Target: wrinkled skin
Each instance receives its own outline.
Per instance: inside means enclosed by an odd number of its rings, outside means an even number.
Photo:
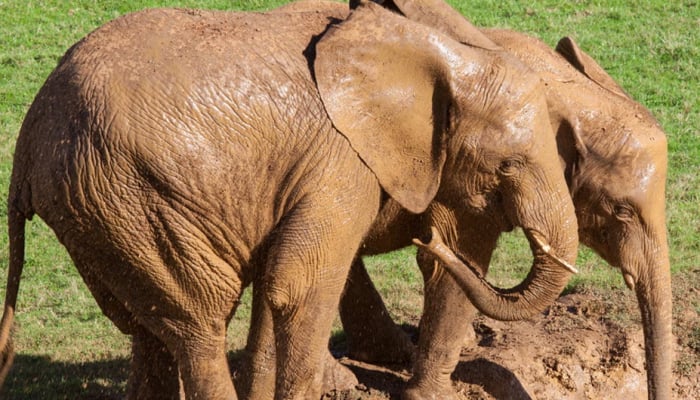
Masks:
[[[434,201],[459,210],[471,209],[496,216],[498,224],[522,226],[524,231],[548,242],[558,257],[571,263],[576,256],[577,228],[572,204],[560,169],[542,86],[536,76],[508,55],[467,48],[446,36],[371,4],[362,4],[341,23],[321,13],[256,14],[177,10],[150,10],[120,18],[100,28],[72,47],[49,77],[28,112],[18,138],[9,197],[10,263],[5,310],[0,328],[0,346],[4,360],[12,360],[9,336],[23,261],[25,221],[36,214],[54,230],[104,313],[125,333],[134,336],[127,398],[179,398],[181,385],[187,399],[237,399],[225,356],[225,331],[244,287],[253,282],[257,300],[271,320],[274,381],[260,390],[279,399],[319,398],[325,373],[322,367],[332,321],[353,258],[382,206],[391,200],[415,214],[423,211]],[[500,301],[549,303],[564,286],[571,274],[534,244],[535,264],[521,291]],[[465,284],[476,292],[489,284],[473,273]],[[0,366],[4,377],[10,363]]]
[[[671,399],[671,376],[674,343],[672,335],[670,271],[665,221],[665,187],[667,154],[665,134],[649,112],[629,97],[597,63],[584,53],[569,38],[561,39],[556,52],[536,39],[511,31],[490,30],[483,32],[494,42],[516,56],[541,76],[545,84],[552,123],[557,135],[558,147],[576,209],[581,242],[593,249],[611,265],[620,268],[626,283],[637,295],[644,328],[649,399]],[[452,277],[420,253],[418,262],[425,278],[425,302],[414,372],[405,398],[454,398],[449,379],[468,334],[469,318],[474,312]],[[361,262],[355,260],[340,309],[352,356],[367,361],[406,361],[412,350],[405,336],[392,323]],[[435,205],[427,212],[435,217],[431,223],[439,227],[450,226],[448,236],[457,237],[450,245],[466,255],[485,272],[500,231],[499,227],[466,213],[461,215]],[[360,248],[365,255],[393,250],[409,243],[409,233],[397,239],[397,232],[407,232],[406,226],[420,226],[419,218],[394,207],[394,215],[382,217],[391,224],[375,225],[369,240],[375,241]]]

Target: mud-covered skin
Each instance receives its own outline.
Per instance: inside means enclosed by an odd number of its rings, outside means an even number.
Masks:
[[[558,162],[545,102],[538,79],[510,57],[467,48],[424,25],[417,24],[370,3],[361,5],[341,24],[323,13],[269,14],[212,12],[192,10],[150,10],[123,17],[93,32],[68,51],[37,96],[22,126],[16,149],[8,211],[11,240],[8,294],[0,334],[2,354],[10,354],[8,340],[21,270],[24,221],[36,213],[56,232],[106,316],[134,340],[128,395],[178,398],[181,390],[173,384],[173,368],[176,364],[187,398],[237,398],[225,359],[225,330],[244,287],[254,281],[256,296],[268,314],[272,381],[251,390],[282,399],[319,398],[324,375],[333,375],[340,386],[353,379],[347,372],[324,372],[330,326],[351,264],[381,205],[391,198],[403,208],[420,213],[435,199],[453,208],[482,210],[492,207],[511,222],[542,233],[559,255],[572,261],[576,252],[576,227],[573,209]],[[561,291],[570,274],[544,274],[531,285]],[[525,288],[522,294],[527,301],[550,302]],[[469,280],[475,291],[487,283],[473,273]],[[547,272],[554,264],[544,259],[534,269]],[[538,192],[549,194],[535,202]],[[492,197],[505,200],[489,204]]]

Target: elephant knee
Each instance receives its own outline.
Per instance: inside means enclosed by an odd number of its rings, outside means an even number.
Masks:
[[[280,313],[286,313],[300,302],[302,295],[301,285],[289,276],[284,276],[290,274],[278,274],[267,278],[265,286],[265,298],[273,312]]]
[[[292,302],[291,300],[292,296],[289,289],[278,285],[274,286],[266,288],[266,299],[268,303],[273,311],[283,311],[288,308],[289,308]]]

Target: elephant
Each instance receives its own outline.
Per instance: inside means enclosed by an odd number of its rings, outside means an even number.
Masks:
[[[56,233],[104,314],[124,333],[132,336],[132,361],[127,388],[127,398],[179,398],[181,386],[186,398],[238,399],[226,360],[224,334],[244,288],[252,283],[272,319],[276,371],[271,389],[276,399],[304,399],[320,397],[324,349],[351,263],[380,210],[391,200],[413,214],[424,212],[432,202],[494,216],[494,223],[522,228],[531,242],[534,260],[531,273],[517,293],[501,294],[471,269],[466,284],[472,292],[488,286],[494,302],[510,301],[516,316],[530,311],[526,303],[549,304],[567,284],[578,247],[577,221],[559,161],[542,84],[535,74],[505,53],[465,47],[439,31],[408,19],[364,0],[342,22],[321,13],[243,13],[180,9],[152,9],[124,16],[96,29],[69,49],[39,91],[24,119],[16,145],[8,202],[10,258],[6,299],[0,328],[1,376],[6,376],[13,353],[9,339],[23,263],[25,222],[37,214]]]
[[[665,186],[667,163],[667,146],[665,133],[649,111],[635,101],[589,56],[570,38],[563,38],[554,50],[535,38],[514,31],[482,29],[484,36],[473,33],[478,29],[455,10],[438,0],[420,2],[396,0],[383,2],[385,6],[409,18],[440,30],[468,46],[507,51],[539,74],[545,85],[550,116],[563,168],[576,211],[581,242],[595,251],[611,265],[621,269],[626,285],[635,292],[641,312],[645,339],[648,398],[670,399],[673,349],[670,266],[665,221]],[[349,356],[363,361],[400,363],[414,359],[413,373],[403,397],[410,399],[455,398],[450,376],[458,361],[461,347],[466,341],[470,316],[474,313],[452,275],[453,267],[447,272],[419,249],[418,259],[425,281],[425,299],[417,352],[410,340],[393,322],[359,257],[354,261],[340,305],[340,315],[349,345]],[[423,215],[409,213],[390,200],[383,208],[360,249],[360,255],[382,254],[410,245],[413,234],[435,224],[463,258],[467,258],[485,274],[499,235],[505,229],[474,213],[447,209],[436,200]],[[285,6],[284,12],[316,10],[342,19],[346,9],[337,2],[305,0]],[[265,320],[256,308],[249,342],[250,354],[267,343],[258,337]]]
[[[667,165],[667,143],[664,131],[648,110],[634,100],[589,56],[570,38],[562,38],[554,51],[539,40],[514,31],[486,29],[482,32],[498,46],[513,54],[540,75],[545,84],[548,104],[562,164],[575,206],[581,242],[592,249],[611,265],[621,269],[626,285],[636,293],[642,317],[646,354],[647,383],[649,399],[670,399],[673,349],[670,265],[665,222],[665,185]],[[429,260],[420,260],[424,256],[419,250],[419,261],[425,280],[425,307],[412,379],[409,384],[409,398],[431,398],[428,393],[439,394],[434,398],[448,398],[455,395],[450,387],[450,375],[456,365],[465,334],[466,317],[475,311],[464,300],[453,278]],[[353,265],[340,309],[352,356],[361,360],[402,362],[412,355],[413,349],[405,335],[392,322],[359,258]],[[485,273],[499,234],[498,227],[435,206],[431,211],[441,223],[432,220],[433,224],[450,226],[450,236],[457,237],[455,246]],[[410,227],[420,226],[426,218],[404,212],[400,207],[393,207],[393,215],[384,215],[385,222],[374,227],[361,250],[364,255],[384,253],[410,244]],[[452,11],[443,11],[438,21],[449,22],[429,25],[455,36],[456,26],[467,24],[463,30],[472,29],[469,23]],[[413,10],[398,6],[408,17],[427,21],[423,15],[408,15]],[[483,43],[463,43],[482,47]]]

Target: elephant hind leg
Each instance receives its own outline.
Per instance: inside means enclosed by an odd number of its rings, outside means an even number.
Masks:
[[[225,351],[226,321],[232,313],[242,290],[242,282],[235,267],[223,261],[184,219],[168,209],[162,209],[158,215],[163,217],[152,221],[153,229],[141,231],[154,236],[135,239],[132,231],[113,229],[104,234],[111,227],[107,226],[93,234],[70,238],[70,249],[91,248],[90,252],[74,251],[80,271],[104,312],[126,333],[134,335],[134,360],[129,393],[152,390],[161,383],[148,381],[153,377],[172,389],[166,392],[179,394],[178,370],[187,398],[236,399]],[[145,354],[155,348],[159,354],[153,355],[158,365],[137,371],[152,355]],[[174,374],[166,378],[167,373],[158,369],[173,369],[173,360],[178,365]],[[118,246],[127,242],[130,246]],[[133,395],[137,398],[150,397]]]
[[[253,284],[252,316],[245,351],[242,368],[236,379],[236,389],[240,398],[253,400],[274,399],[276,367],[276,360],[275,341],[271,311],[265,299],[265,294],[262,288],[262,274],[259,274]]]
[[[178,356],[186,398],[219,399],[224,399],[228,400],[237,399],[227,361],[224,344],[223,341],[203,352],[200,342],[193,346],[186,345],[183,350],[179,352]]]

